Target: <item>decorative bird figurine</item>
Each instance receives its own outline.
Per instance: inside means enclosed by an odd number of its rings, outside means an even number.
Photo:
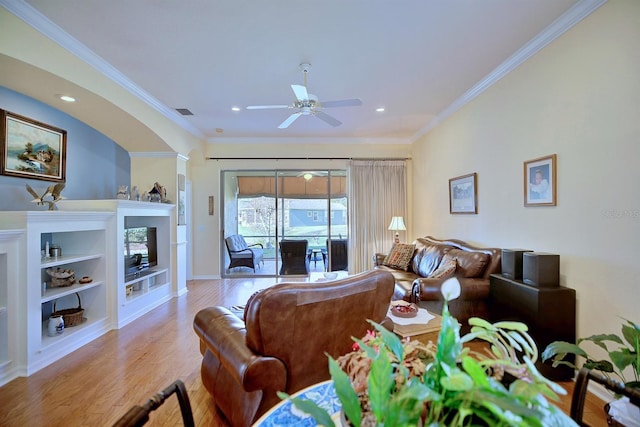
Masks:
[[[42,197],[37,194],[29,184],[26,184],[26,187],[27,191],[35,198],[31,201],[39,205],[43,205],[43,203],[42,198],[47,194],[45,193]]]
[[[59,183],[48,187],[42,195],[43,196],[39,196],[33,188],[28,184],[26,184],[26,190],[35,198],[31,201],[37,205],[48,205],[48,210],[54,210],[56,202],[65,198],[61,196],[61,191],[64,189],[65,185],[64,183]],[[52,200],[45,200],[43,199],[49,195],[52,197]]]

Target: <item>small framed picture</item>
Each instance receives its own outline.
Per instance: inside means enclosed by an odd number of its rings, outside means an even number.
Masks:
[[[465,175],[450,179],[449,184],[450,214],[477,214],[477,176],[476,172],[471,174]]]
[[[556,154],[551,155],[531,160],[524,162],[524,206],[555,206],[557,198],[556,183],[557,170],[556,167]]]
[[[66,147],[67,131],[3,110],[0,110],[1,121],[0,126],[0,144],[2,148],[2,159],[0,172],[4,175],[51,181],[64,182],[66,169]]]

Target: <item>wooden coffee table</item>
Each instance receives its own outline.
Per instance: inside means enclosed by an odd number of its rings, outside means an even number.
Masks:
[[[427,330],[419,334],[413,335],[409,335],[410,339],[419,341],[426,344],[430,341],[434,343],[437,343],[439,333],[441,329],[442,320],[441,316],[431,312],[429,313],[435,317],[427,322]],[[396,334],[402,338],[402,334]]]

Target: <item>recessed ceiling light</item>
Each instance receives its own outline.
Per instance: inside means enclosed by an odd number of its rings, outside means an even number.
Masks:
[[[384,112],[385,110],[385,108],[383,107],[379,107],[374,111],[379,112]]]
[[[73,97],[68,95],[58,95],[59,99],[66,102],[74,102],[77,100]]]
[[[237,112],[241,110],[239,107],[235,107],[235,106],[231,108],[233,110],[231,111]]]

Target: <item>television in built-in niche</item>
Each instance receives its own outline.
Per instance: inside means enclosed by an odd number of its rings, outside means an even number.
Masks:
[[[157,265],[157,229],[154,227],[146,227],[129,227],[125,228],[124,237],[124,272],[126,281],[130,280],[136,277],[142,276],[150,271],[150,268]]]

